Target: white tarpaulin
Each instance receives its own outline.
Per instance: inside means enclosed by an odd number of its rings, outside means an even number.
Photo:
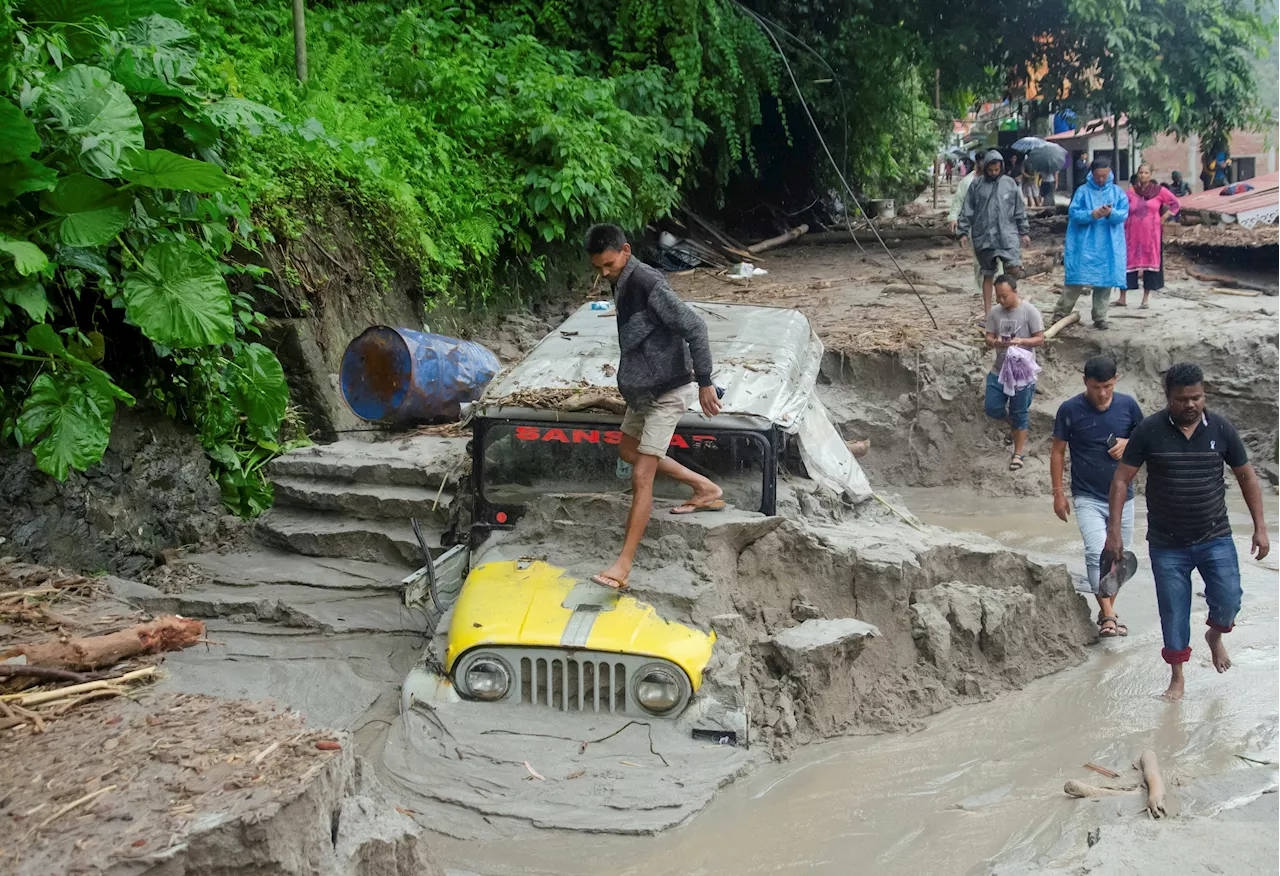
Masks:
[[[689,302],[707,324],[712,355],[714,383],[725,390],[719,420],[751,420],[750,428],[766,428],[771,423],[798,437],[802,458],[813,479],[832,491],[860,500],[871,496],[871,488],[862,470],[836,431],[815,392],[824,347],[803,314],[794,310],[752,305]],[[614,312],[594,310],[587,303],[543,339],[524,360],[492,381],[473,413],[481,416],[497,414],[493,403],[527,390],[565,390],[616,389],[616,370],[620,355]]]

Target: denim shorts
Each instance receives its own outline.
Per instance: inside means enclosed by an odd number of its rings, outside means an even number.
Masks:
[[[1209,608],[1207,626],[1224,633],[1231,631],[1240,608],[1242,593],[1237,553],[1232,536],[1224,536],[1203,543],[1182,547],[1164,547],[1148,544],[1164,641],[1162,655],[1167,664],[1186,662],[1191,655],[1190,620],[1192,601],[1191,571],[1198,570],[1205,586],[1205,597]]]
[[[987,416],[993,419],[1009,419],[1012,430],[1027,430],[1029,419],[1029,410],[1035,391],[1034,383],[1018,391],[1012,396],[1006,395],[996,374],[988,372],[985,390],[984,409]]]

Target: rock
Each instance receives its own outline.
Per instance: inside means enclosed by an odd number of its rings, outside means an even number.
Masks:
[[[803,598],[798,598],[793,601],[791,608],[791,616],[796,620],[800,622],[811,620],[821,619],[825,616],[822,610],[812,604]]]

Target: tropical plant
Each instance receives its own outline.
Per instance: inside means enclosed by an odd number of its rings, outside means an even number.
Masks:
[[[196,36],[175,18],[180,10],[172,0],[35,0],[20,5],[4,4],[0,33],[8,50],[0,74],[0,253],[0,364],[5,390],[0,399],[0,436],[32,448],[39,468],[60,480],[99,461],[107,448],[116,402],[132,405],[137,397],[195,425],[232,508],[248,515],[269,504],[269,490],[260,474],[262,453],[273,454],[288,398],[283,373],[273,353],[253,340],[263,319],[248,293],[231,294],[226,275],[263,273],[234,256],[258,248],[246,199],[230,195],[233,181],[221,167],[225,133],[241,119],[276,118],[270,109],[203,90],[197,80]]]

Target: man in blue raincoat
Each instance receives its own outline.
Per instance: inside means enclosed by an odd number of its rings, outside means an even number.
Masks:
[[[1124,225],[1129,213],[1128,195],[1114,181],[1109,159],[1098,155],[1091,164],[1089,178],[1075,193],[1070,206],[1064,258],[1065,268],[1064,290],[1054,308],[1053,323],[1072,313],[1079,296],[1092,287],[1092,319],[1096,329],[1107,330],[1107,312],[1112,288],[1124,288],[1126,280],[1127,256]]]

